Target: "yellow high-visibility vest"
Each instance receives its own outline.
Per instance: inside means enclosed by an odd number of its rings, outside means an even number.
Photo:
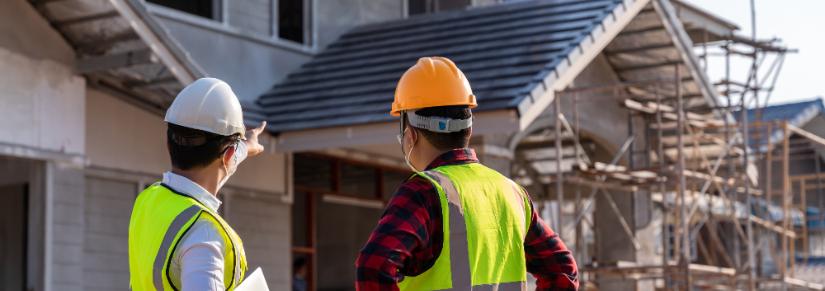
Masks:
[[[170,280],[169,271],[173,254],[180,239],[198,219],[212,223],[224,239],[224,284],[228,290],[232,290],[242,281],[247,269],[246,258],[241,239],[222,217],[186,194],[176,192],[163,184],[156,183],[140,193],[137,198],[131,216],[129,228],[129,251],[130,285],[133,290],[179,290],[182,286],[174,286]]]
[[[460,165],[447,165],[417,174],[431,182],[435,187],[439,195],[442,214],[444,240],[441,251],[433,266],[419,275],[406,277],[399,285],[400,290],[526,290],[526,260],[524,250],[524,242],[531,220],[532,208],[525,192],[516,183],[492,169],[477,163],[471,163]]]

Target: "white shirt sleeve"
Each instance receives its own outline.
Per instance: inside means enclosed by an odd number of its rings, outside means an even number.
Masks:
[[[175,259],[178,260],[180,268],[179,279],[182,287],[181,291],[207,290],[221,291],[225,290],[223,279],[224,277],[224,256],[223,252],[225,243],[219,232],[212,223],[202,220],[198,220],[181,240],[179,247],[176,251]]]

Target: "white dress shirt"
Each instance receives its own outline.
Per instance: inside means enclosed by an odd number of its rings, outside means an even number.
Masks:
[[[172,283],[183,291],[204,290],[225,291],[224,281],[224,241],[218,229],[214,225],[200,217],[181,239],[172,255],[169,272]],[[221,202],[218,198],[196,183],[183,176],[170,172],[164,172],[163,177],[163,183],[176,191],[190,196],[198,201],[214,212],[218,212]]]

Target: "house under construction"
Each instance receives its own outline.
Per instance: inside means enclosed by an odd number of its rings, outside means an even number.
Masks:
[[[290,289],[293,258],[308,258],[310,290],[352,290],[354,260],[397,185],[409,175],[396,141],[397,121],[388,114],[396,80],[419,56],[448,56],[465,72],[478,99],[472,144],[483,163],[512,177],[527,189],[540,212],[575,253],[584,290],[769,289],[824,290],[816,265],[825,259],[825,180],[820,170],[825,146],[825,118],[821,101],[765,107],[788,50],[781,42],[740,35],[738,26],[697,7],[677,0],[473,0],[301,1],[29,0],[0,1],[0,112],[7,120],[0,125],[0,193],[6,202],[0,206],[0,290],[124,290],[128,288],[127,231],[130,210],[136,195],[169,167],[164,145],[162,113],[182,87],[198,77],[211,76],[226,80],[241,97],[249,124],[267,120],[266,153],[243,164],[222,193],[222,213],[244,239],[250,266],[262,266],[271,290]],[[709,76],[704,68],[713,58],[728,63],[731,58],[754,60],[748,76]]]

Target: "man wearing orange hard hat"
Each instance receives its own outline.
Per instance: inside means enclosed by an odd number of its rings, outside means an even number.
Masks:
[[[401,116],[399,140],[407,165],[416,173],[401,185],[389,203],[377,226],[356,261],[357,273],[356,289],[364,290],[526,290],[527,272],[537,277],[537,290],[574,290],[578,288],[577,267],[572,255],[560,239],[537,214],[525,190],[507,177],[479,163],[474,150],[468,147],[472,132],[472,109],[478,105],[467,78],[452,61],[443,57],[423,57],[404,73],[397,85],[391,115]]]

